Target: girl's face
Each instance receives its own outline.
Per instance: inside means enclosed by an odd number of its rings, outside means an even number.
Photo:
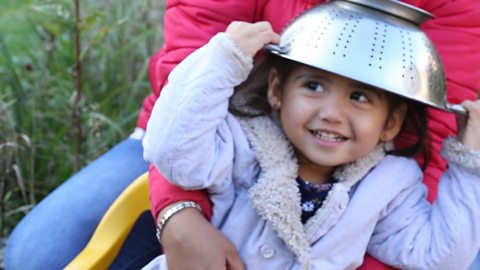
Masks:
[[[328,72],[302,65],[296,69],[282,82],[276,70],[271,71],[269,78],[268,100],[274,109],[279,110],[282,127],[286,135],[295,148],[299,162],[299,176],[306,180],[314,182],[323,182],[331,175],[336,166],[357,160],[371,151],[379,142],[392,140],[398,133],[403,123],[406,106],[400,106],[401,109],[394,111],[389,119],[389,106],[385,92],[347,78]]]

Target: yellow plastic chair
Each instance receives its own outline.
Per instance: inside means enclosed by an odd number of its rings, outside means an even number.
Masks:
[[[130,231],[140,215],[144,212],[150,209],[150,205],[148,191],[148,173],[144,173],[125,189],[109,208],[101,220],[90,240],[85,248],[67,265],[65,269],[70,270],[85,270],[90,269],[94,270],[107,269],[116,257]]]

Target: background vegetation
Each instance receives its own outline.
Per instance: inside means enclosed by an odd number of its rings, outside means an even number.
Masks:
[[[144,0],[140,1],[122,0],[79,1],[75,0],[0,0],[0,7],[0,236],[7,236],[15,224],[40,200],[77,170],[94,159],[128,135],[134,128],[138,111],[144,98],[150,92],[147,76],[148,58],[161,44],[163,0]],[[78,19],[75,11],[80,11]]]

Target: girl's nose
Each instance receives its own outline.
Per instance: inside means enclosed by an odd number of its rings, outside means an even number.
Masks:
[[[321,119],[327,121],[335,123],[340,122],[344,119],[345,112],[347,105],[340,95],[333,93],[323,100],[318,109],[318,114]]]

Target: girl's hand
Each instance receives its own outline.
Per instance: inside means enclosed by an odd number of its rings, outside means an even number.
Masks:
[[[208,221],[197,209],[187,208],[172,216],[163,230],[162,235],[162,240],[165,254],[167,259],[168,269],[173,270],[205,270],[214,269],[245,270],[244,266],[233,243],[212,225]]]
[[[278,44],[280,40],[280,36],[272,30],[272,27],[270,23],[265,21],[261,22],[253,23],[242,22],[238,21],[233,21],[227,28],[226,33],[228,33],[241,51],[243,52],[245,56],[251,57],[253,58],[258,51],[263,48],[264,45],[271,43]]]
[[[472,101],[467,100],[462,103],[462,105],[468,112],[468,118],[465,130],[461,132],[460,137],[461,142],[466,146],[472,147],[472,148],[480,150],[480,100]]]

